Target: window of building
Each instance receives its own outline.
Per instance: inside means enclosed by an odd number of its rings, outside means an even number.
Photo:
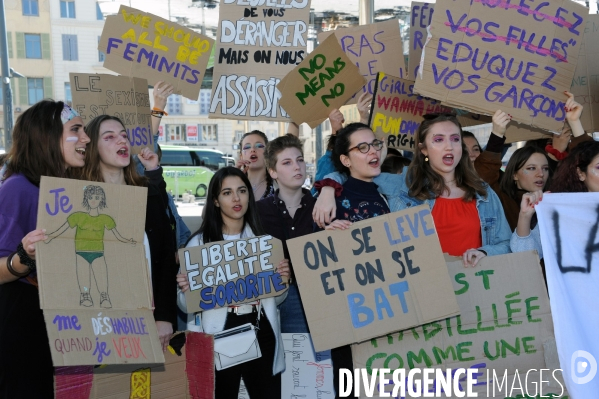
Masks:
[[[105,58],[105,53],[101,52],[103,51],[98,51],[98,58],[99,62],[104,62]],[[102,36],[98,36],[98,44],[99,44],[101,37]]]
[[[65,92],[65,100],[71,107],[72,105],[72,94],[71,89],[70,82],[65,82],[64,86]]]
[[[97,4],[96,2],[96,16],[97,20],[104,20],[104,17],[102,13],[101,9],[98,2]]]
[[[170,95],[167,100],[167,113],[171,115],[181,115],[182,96],[180,95]]]
[[[63,60],[68,61],[78,61],[78,54],[77,35],[72,35],[62,34],[63,56]]]
[[[24,34],[25,42],[26,58],[38,59],[42,59],[41,38],[39,34]]]
[[[75,3],[76,2],[72,1],[61,0],[60,3],[61,17],[64,18],[72,18],[72,19],[76,18],[75,7]]]
[[[167,141],[174,142],[180,142],[185,140],[184,135],[185,125],[177,124],[178,125],[173,124],[169,124],[171,125],[166,125],[167,131]]]
[[[243,130],[235,130],[235,142],[238,143],[241,141],[243,136],[244,132]]]
[[[200,114],[207,114],[209,113],[210,105],[210,98],[211,90],[207,90],[203,89],[200,92],[199,102],[200,104]]]
[[[27,78],[28,100],[29,105],[32,105],[44,99],[44,91],[43,78]]]
[[[39,5],[38,0],[22,0],[22,9],[23,15],[28,16],[39,16]]]
[[[213,142],[218,141],[217,133],[217,129],[218,125],[214,124],[215,125],[202,125],[201,128],[201,141],[204,142]]]

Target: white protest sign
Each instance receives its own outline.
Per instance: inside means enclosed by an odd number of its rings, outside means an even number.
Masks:
[[[568,392],[575,398],[596,398],[599,391],[599,377],[597,377],[597,359],[599,359],[599,341],[596,336],[599,329],[599,298],[596,293],[599,282],[599,246],[597,242],[597,234],[599,226],[599,193],[570,193],[566,194],[547,194],[536,208],[538,217],[552,311],[558,354]]]
[[[329,350],[320,352],[314,352],[310,334],[306,333],[282,333],[285,356],[286,368],[281,377],[282,392],[281,399],[309,398],[332,399],[336,396],[333,381],[333,373],[332,362]]]

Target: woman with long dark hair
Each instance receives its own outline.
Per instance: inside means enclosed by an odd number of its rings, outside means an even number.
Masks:
[[[227,368],[215,371],[215,397],[225,399],[238,397],[240,382],[242,377],[250,398],[281,398],[281,372],[285,369],[284,352],[280,330],[278,305],[284,300],[285,294],[280,296],[267,298],[239,306],[224,307],[195,314],[188,314],[188,331],[213,334],[248,323],[259,324],[257,335],[262,357]],[[211,242],[252,237],[262,235],[263,231],[259,218],[253,191],[247,176],[236,167],[226,167],[217,171],[210,181],[201,227],[190,238],[186,247],[198,246]],[[179,307],[187,313],[184,292],[189,289],[189,282],[186,274],[177,274],[177,280],[180,288],[179,299]],[[284,276],[289,276],[289,260],[284,260],[277,265],[276,271]]]
[[[268,142],[267,136],[262,131],[254,130],[243,135],[239,143],[240,155],[237,165],[242,171],[246,173],[251,185],[253,195],[256,200],[264,199],[273,195],[275,191],[273,180],[267,172],[264,153]]]
[[[54,371],[44,318],[40,307],[35,258],[35,244],[48,238],[45,231],[36,227],[40,180],[42,175],[61,178],[70,177],[73,169],[83,167],[89,138],[84,131],[82,118],[67,105],[59,101],[44,100],[35,104],[19,116],[12,132],[13,144],[6,157],[0,179],[0,399],[23,398],[54,398]]]
[[[579,144],[574,148],[570,152],[560,163],[549,187],[549,191],[553,193],[582,192],[599,192],[599,142],[587,141]],[[513,252],[536,250],[542,259],[543,252],[540,235],[540,231],[536,222],[535,206],[544,198],[541,190],[525,194],[522,199],[520,215],[517,228],[511,238],[511,248]]]
[[[115,116],[103,115],[90,120],[85,129],[91,140],[86,156],[86,164],[79,177],[85,180],[126,185],[148,187],[148,194],[146,208],[145,233],[147,240],[146,254],[150,268],[154,308],[154,318],[163,350],[167,349],[171,337],[177,325],[176,282],[177,267],[175,258],[176,246],[176,237],[173,228],[175,220],[167,215],[168,201],[165,182],[162,176],[162,169],[158,164],[158,158],[156,154],[145,147],[138,156],[145,169],[145,176],[138,175],[136,164],[132,159],[131,149],[126,130],[121,120]]]

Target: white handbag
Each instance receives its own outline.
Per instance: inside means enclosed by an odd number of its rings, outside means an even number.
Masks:
[[[225,330],[214,334],[214,358],[216,370],[221,370],[262,357],[258,341],[256,327],[251,323],[247,323],[240,326]],[[258,322],[260,315],[260,307],[258,313]]]

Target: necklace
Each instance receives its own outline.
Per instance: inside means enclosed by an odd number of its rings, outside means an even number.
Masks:
[[[302,206],[301,201],[298,205],[294,206],[287,206],[288,209],[292,209],[301,207]]]
[[[264,183],[266,179],[263,179],[263,180],[256,184],[257,185],[252,185],[252,187],[253,191],[254,191],[262,185],[262,183]]]

